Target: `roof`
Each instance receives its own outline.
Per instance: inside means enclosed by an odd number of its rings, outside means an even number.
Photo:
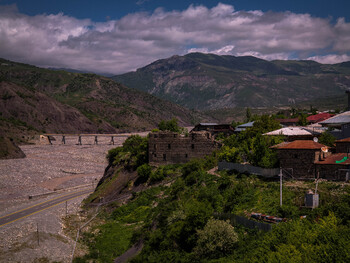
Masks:
[[[342,139],[334,141],[337,143],[341,142],[339,143],[346,142],[350,142],[350,137]]]
[[[289,119],[276,119],[276,121],[278,121],[280,123],[295,123],[299,122],[299,118],[293,118]]]
[[[208,126],[215,126],[219,124],[215,123],[200,123],[197,125]]]
[[[237,128],[245,128],[252,127],[254,123],[254,121],[253,121],[251,122],[250,122],[243,124],[237,126]]]
[[[343,124],[350,123],[350,111],[346,111],[346,112],[339,114],[326,120],[319,122],[321,124],[327,126],[341,126]]]
[[[316,123],[322,121],[323,121],[330,118],[334,116],[334,114],[326,113],[321,113],[313,115],[312,115],[306,118],[307,120],[307,121]]]
[[[284,128],[283,128],[273,131],[263,134],[264,135],[277,135],[294,136],[313,136],[313,133],[309,131],[302,127],[286,127]]]
[[[350,155],[349,157],[347,153],[335,153],[337,154],[332,154],[324,159],[325,160],[314,162],[317,164],[326,164],[330,165],[333,164],[342,165],[350,165]]]
[[[272,147],[272,148],[281,149],[305,149],[318,150],[324,147],[329,148],[321,143],[315,142],[312,140],[295,140],[295,141],[283,144],[279,144]]]

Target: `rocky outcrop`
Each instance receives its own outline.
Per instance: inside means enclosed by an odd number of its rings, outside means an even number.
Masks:
[[[10,159],[25,158],[26,156],[22,150],[17,146],[13,140],[9,138],[0,136],[0,159]]]

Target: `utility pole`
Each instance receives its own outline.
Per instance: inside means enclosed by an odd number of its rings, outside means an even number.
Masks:
[[[283,175],[281,167],[280,170],[280,175],[279,173],[280,179],[280,205],[282,208],[282,177]]]
[[[37,224],[37,241],[39,247],[39,236],[38,223]]]

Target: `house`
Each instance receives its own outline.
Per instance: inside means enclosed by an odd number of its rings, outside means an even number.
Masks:
[[[327,127],[333,129],[333,130],[329,132],[338,139],[343,139],[349,137],[350,137],[350,111],[346,111],[346,112],[339,114],[328,119],[323,121],[319,122],[322,126]]]
[[[199,123],[191,130],[194,131],[207,131],[211,133],[212,135],[216,135],[220,133],[222,133],[226,135],[230,135],[234,133],[234,129],[230,124],[226,124],[208,123]]]
[[[349,180],[350,170],[350,157],[348,153],[334,153],[336,154],[332,154],[321,160],[316,161],[315,164],[316,176],[319,176],[319,178],[330,180],[344,181],[348,181]]]
[[[312,140],[298,140],[290,142],[286,142],[270,147],[277,150],[277,154],[279,159],[281,168],[289,171],[295,179],[311,179],[315,178],[315,163],[320,160],[322,160],[332,153],[328,152],[328,147]]]
[[[328,119],[334,116],[334,114],[329,114],[331,113],[323,112],[325,113],[321,113],[314,115],[309,116],[306,118],[309,123],[317,123]]]
[[[289,119],[276,119],[276,121],[278,121],[281,125],[285,127],[292,126],[298,126],[299,118],[291,118]]]
[[[194,158],[201,158],[212,153],[212,152],[220,147],[219,143],[215,141],[214,136],[210,132],[206,131],[191,131],[188,136],[183,135],[173,132],[153,132],[149,134],[149,148],[148,152],[149,158],[149,163],[152,165],[161,165],[170,164],[185,163],[189,161]]]
[[[301,140],[312,140],[315,136],[319,136],[320,134],[319,132],[315,132],[311,129],[309,129],[305,127],[285,127],[280,129],[263,134],[263,135],[268,136],[277,136],[279,135],[286,136],[288,141]]]
[[[339,140],[338,140],[334,143],[336,143],[336,153],[349,153],[350,151],[350,137],[346,138],[343,139]]]
[[[245,129],[253,127],[254,121],[251,122],[250,122],[243,124],[239,125],[234,129],[235,133],[241,132],[247,130]]]

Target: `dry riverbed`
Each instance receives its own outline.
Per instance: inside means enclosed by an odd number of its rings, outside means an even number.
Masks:
[[[94,145],[94,137],[83,138],[83,145],[76,145],[78,137],[66,137],[66,145],[61,145],[61,138],[57,137],[52,146],[45,144],[26,145],[21,147],[27,157],[23,159],[0,160],[0,217],[24,208],[72,191],[87,189],[93,190],[99,180],[102,176],[107,164],[105,156],[108,150],[122,144],[126,138],[114,138],[115,145],[111,145],[109,137],[99,138],[98,145]],[[64,234],[63,219],[66,215],[66,202],[4,226],[0,227],[0,262],[70,262],[74,243],[72,239]],[[68,216],[79,214],[81,202],[87,195],[67,201],[67,208]],[[29,199],[29,195],[34,197]]]

